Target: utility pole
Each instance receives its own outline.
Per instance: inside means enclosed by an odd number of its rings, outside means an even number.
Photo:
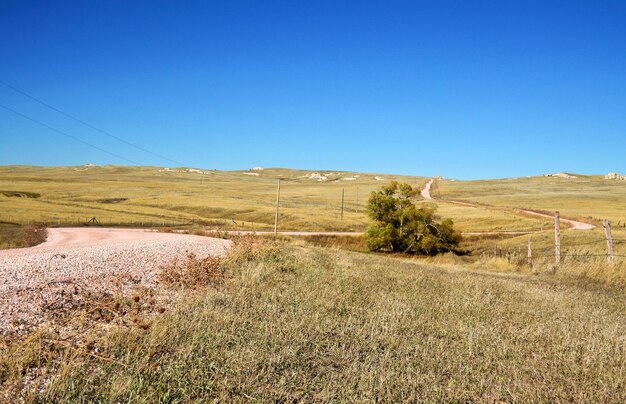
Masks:
[[[561,257],[561,244],[560,223],[560,214],[557,210],[557,212],[555,212],[555,260],[557,264],[560,263]]]
[[[359,207],[358,205],[359,201],[359,189],[357,185],[356,190],[356,201],[355,206],[356,204],[355,213],[358,213]]]
[[[342,188],[341,205],[341,220],[343,220],[344,208],[344,200],[345,188]]]
[[[274,234],[277,234],[278,226],[279,207],[280,199],[280,179],[278,180],[277,193],[276,200],[275,219]]]
[[[612,263],[614,259],[614,245],[611,230],[611,225],[609,220],[608,219],[604,219],[603,221],[603,225],[605,233],[605,237],[607,242],[608,252],[608,263]]]

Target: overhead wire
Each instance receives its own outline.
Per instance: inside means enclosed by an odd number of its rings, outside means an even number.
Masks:
[[[87,127],[93,130],[127,145],[144,152],[159,158],[176,164],[180,166],[189,166],[178,161],[154,152],[136,144],[130,142],[122,138],[112,134],[72,115],[35,97],[16,87],[4,81],[0,80],[0,84],[54,111]]]
[[[34,118],[32,118],[22,113],[4,105],[0,104],[0,107],[17,115],[25,119],[35,123],[46,128],[66,137],[70,138],[78,142],[100,151],[115,157],[126,161],[132,164],[137,165],[142,165],[135,161],[122,156],[118,154],[104,149],[98,146],[92,144],[49,125]]]

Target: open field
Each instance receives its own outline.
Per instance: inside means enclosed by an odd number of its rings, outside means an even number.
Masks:
[[[405,182],[419,188],[426,182],[426,178],[377,174],[273,169],[234,172],[177,169],[167,170],[157,167],[135,167],[115,166],[93,167],[44,167],[0,166],[0,222],[17,223],[45,222],[53,226],[82,225],[94,216],[104,225],[142,227],[169,226],[202,224],[217,228],[244,230],[267,230],[273,228],[277,179],[282,179],[281,190],[280,228],[284,230],[317,231],[364,231],[369,222],[364,210],[368,194],[390,180]],[[550,220],[517,214],[509,210],[462,206],[438,201],[424,201],[438,205],[440,215],[453,218],[459,229],[465,231],[535,230],[550,227]],[[344,217],[340,218],[342,189],[345,190]],[[437,181],[436,189],[445,188],[447,182]]]
[[[311,247],[298,243],[256,242],[237,247],[222,261],[227,274],[225,287],[185,290],[186,299],[163,313],[147,317],[136,325],[111,320],[101,327],[82,332],[88,307],[77,311],[74,332],[43,331],[26,340],[9,343],[0,353],[4,361],[0,377],[8,395],[21,391],[28,401],[126,401],[140,397],[146,401],[185,401],[218,399],[222,401],[445,401],[624,402],[626,398],[626,318],[623,314],[626,298],[622,290],[550,275],[500,274],[468,270],[462,266],[425,263],[418,260]],[[143,300],[123,304],[140,307]]]
[[[242,230],[271,230],[273,226],[277,180],[281,178],[281,203],[279,229],[297,231],[364,231],[369,223],[365,210],[365,203],[369,193],[391,180],[398,180],[420,188],[427,182],[427,178],[359,173],[273,169],[224,172],[220,171],[118,166],[86,167],[46,167],[9,166],[0,168],[0,221],[10,228],[12,223],[46,222],[52,226],[81,225],[94,216],[105,226],[158,227],[164,226]],[[580,176],[572,179],[544,177],[475,181],[436,180],[431,191],[436,200],[424,200],[418,197],[417,204],[436,204],[440,216],[453,218],[457,228],[464,232],[499,232],[532,231],[536,259],[553,254],[552,219],[515,212],[514,207],[549,211],[560,210],[562,215],[589,221],[599,225],[599,220],[605,217],[613,221],[614,236],[618,241],[626,239],[626,208],[618,202],[626,198],[626,185],[624,181],[613,181],[594,176]],[[527,253],[528,236],[519,234],[497,237],[468,236],[462,247],[475,257],[495,251]],[[585,232],[567,230],[568,226],[562,223],[564,255],[607,254],[601,227]],[[617,243],[616,254],[626,256],[625,244]],[[476,207],[452,203],[445,200],[463,201],[480,204]],[[343,221],[340,216],[342,189],[345,193]],[[5,241],[4,247],[19,245]]]
[[[8,191],[0,194],[0,221],[22,223],[42,221],[55,225],[80,224],[95,216],[103,225],[152,226],[190,224],[194,222],[222,228],[267,230],[273,228],[277,179],[281,179],[281,206],[280,227],[285,230],[364,230],[368,222],[363,210],[367,195],[387,180],[400,179],[417,186],[424,180],[418,177],[381,176],[367,174],[337,173],[272,169],[255,171],[200,171],[166,170],[156,167],[4,167],[0,168],[0,189]],[[340,221],[341,193],[345,187],[345,217]],[[315,174],[327,179],[320,182]]]
[[[556,205],[563,215],[585,220],[568,198],[559,198],[552,178],[525,179],[534,187],[530,197],[506,180],[494,181],[491,193],[482,182],[468,182],[462,190],[460,182],[436,181],[433,196],[482,204],[474,207],[437,200],[416,200],[420,204],[436,204],[440,215],[453,218],[462,231],[532,231],[533,266],[527,266],[528,235],[489,234],[466,236],[459,249],[468,255],[449,254],[425,259],[367,253],[362,236],[316,236],[302,239],[243,237],[221,262],[213,260],[147,268],[153,280],[131,297],[83,289],[63,296],[70,303],[44,311],[40,329],[14,334],[0,341],[0,400],[51,401],[128,401],[140,397],[147,401],[292,401],[561,401],[624,402],[626,398],[626,316],[626,228],[614,226],[616,262],[608,265],[603,229],[571,230],[562,225],[562,263],[555,266],[553,220],[512,212],[514,207],[547,210]],[[369,222],[363,211],[367,194],[393,178],[420,187],[426,178],[343,173],[325,181],[304,177],[312,172],[281,170],[238,172],[170,172],[151,167],[31,168],[6,168],[0,179],[0,220],[17,241],[15,222],[48,221],[62,226],[96,217],[105,225],[188,227],[187,231],[201,234],[211,229],[264,230],[272,229],[277,178],[281,178],[281,230],[363,231]],[[620,209],[611,212],[612,201],[621,197],[622,188],[612,185],[593,196],[584,190],[564,188],[564,195],[582,193],[594,222],[605,215],[616,222]],[[346,193],[344,220],[339,219],[342,188]],[[594,179],[582,186],[601,189],[602,179]]]
[[[551,212],[560,211],[563,216],[582,220],[593,221],[597,226],[601,224],[602,219],[610,219],[616,227],[618,222],[622,225],[626,224],[626,205],[622,202],[626,200],[626,181],[607,180],[600,176],[583,176],[577,175],[577,178],[540,177],[471,181],[458,181],[440,180],[435,182],[433,194],[436,198],[471,202],[504,207],[533,209]]]

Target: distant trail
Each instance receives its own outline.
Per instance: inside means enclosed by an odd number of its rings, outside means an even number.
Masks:
[[[596,228],[596,226],[592,224],[578,221],[561,217],[560,221],[569,225],[571,230],[591,230]],[[554,216],[549,214],[538,211],[518,208],[514,208],[513,211],[526,214],[548,218],[554,218]],[[429,200],[433,200],[430,191],[435,179],[431,179],[425,186],[421,193],[424,198]],[[525,234],[532,233],[530,232],[523,232],[503,231],[501,232],[468,232],[464,234]],[[472,207],[485,207],[478,204],[466,202],[447,200],[442,200],[440,201],[445,202]],[[493,206],[493,208],[504,210],[507,208],[500,208],[502,207]]]
[[[422,190],[421,189],[421,194],[424,199],[431,200],[433,199],[431,195],[430,196],[430,192],[433,182],[434,184],[434,179],[430,179],[426,184]]]

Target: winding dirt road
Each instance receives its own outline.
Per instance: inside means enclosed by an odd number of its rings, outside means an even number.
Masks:
[[[430,193],[431,188],[434,182],[434,179],[430,179],[425,185],[421,192],[422,197],[427,200],[431,200],[433,199]]]
[[[592,224],[578,221],[561,217],[561,222],[568,224],[571,230],[591,230],[596,228],[596,226]],[[552,215],[537,211],[517,208],[519,209],[513,209],[515,212],[547,218],[554,218],[554,215]],[[430,193],[431,188],[434,182],[434,179],[430,179],[421,191],[421,195],[428,200],[433,200],[433,199]],[[481,207],[481,205],[467,202],[444,200],[446,202],[473,207]],[[465,233],[468,234],[486,234],[481,232],[474,232],[472,233]],[[515,233],[513,232],[501,232],[504,233]],[[525,232],[517,232],[521,234]],[[492,234],[494,232],[487,232]]]
[[[560,221],[569,225],[571,230],[592,230],[596,228],[596,226],[592,224],[578,221],[561,217]],[[526,214],[553,219],[555,215],[551,215],[537,211],[521,209],[515,209],[516,212],[524,213]]]

